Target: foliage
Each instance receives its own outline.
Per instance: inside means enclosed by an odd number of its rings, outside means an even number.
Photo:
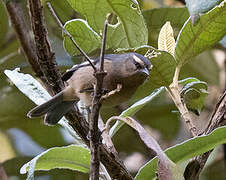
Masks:
[[[118,113],[120,118],[124,118],[125,122],[136,130],[146,146],[154,151],[157,156],[140,168],[135,179],[151,179],[156,178],[156,172],[177,179],[182,179],[184,169],[176,173],[175,169],[180,169],[179,164],[191,158],[204,153],[225,142],[226,127],[218,128],[209,135],[193,138],[171,147],[163,151],[158,143],[137,121],[128,118],[135,116],[142,123],[158,130],[162,139],[169,140],[176,139],[179,127],[178,115],[171,112],[177,108],[182,115],[181,109],[171,101],[167,95],[175,102],[175,92],[171,89],[175,82],[179,83],[177,96],[190,112],[200,115],[205,107],[206,99],[210,93],[207,91],[209,86],[213,84],[219,87],[219,68],[210,50],[220,41],[224,47],[226,34],[226,5],[225,1],[206,11],[192,24],[187,7],[179,7],[175,8],[163,7],[145,10],[145,1],[124,0],[115,0],[109,1],[99,0],[68,0],[64,3],[54,0],[50,2],[64,23],[64,26],[83,50],[91,56],[98,56],[102,39],[104,22],[108,14],[112,13],[107,39],[107,53],[137,52],[147,57],[153,65],[149,79],[137,91],[129,102],[129,107]],[[5,76],[0,85],[1,99],[5,104],[0,106],[0,126],[2,131],[6,131],[13,127],[17,127],[25,132],[39,145],[48,149],[33,158],[25,158],[28,162],[21,169],[22,174],[28,172],[28,179],[34,178],[34,172],[39,170],[66,169],[75,170],[84,173],[89,173],[89,161],[90,157],[89,150],[84,147],[79,137],[70,127],[64,118],[58,123],[70,133],[79,145],[66,146],[65,136],[60,127],[51,128],[42,126],[39,121],[29,121],[25,119],[25,115],[32,105],[29,100],[20,94],[14,87],[10,86]],[[20,46],[11,29],[4,3],[0,2],[0,14],[2,18],[0,22],[0,61],[1,69],[20,91],[35,103],[40,105],[51,97],[36,79],[26,73],[31,73],[30,68],[25,61],[24,55],[19,52]],[[66,65],[72,61],[79,63],[79,53],[70,39],[58,29],[43,1],[47,25],[53,48],[56,52],[58,62]],[[110,131],[110,135],[123,140],[122,136],[131,138],[133,132],[127,136],[125,132],[120,131],[123,126],[124,122],[118,120]],[[140,151],[144,156],[146,150],[137,143],[124,142],[119,147],[119,151]],[[116,109],[103,109],[102,116],[104,120],[112,116]],[[175,78],[175,72],[179,69],[182,79]],[[25,101],[23,106],[19,106],[22,101]],[[20,67],[20,71],[15,67]],[[187,138],[183,134],[183,139]],[[52,148],[54,146],[64,146]],[[63,52],[63,48],[67,53]]]

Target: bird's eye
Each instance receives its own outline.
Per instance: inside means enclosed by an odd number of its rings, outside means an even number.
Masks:
[[[143,67],[141,64],[135,61],[134,62],[134,63],[137,69],[142,69]]]
[[[135,55],[133,55],[133,57],[134,63],[137,69],[143,69],[145,65],[143,61],[138,57]]]

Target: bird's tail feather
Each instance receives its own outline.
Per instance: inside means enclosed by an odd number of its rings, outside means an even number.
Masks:
[[[64,115],[72,109],[73,105],[76,102],[74,101],[63,101],[60,103],[54,108],[48,112],[47,113],[45,116],[44,121],[45,124],[52,125],[56,124]]]
[[[45,123],[52,125],[57,123],[61,118],[64,115],[70,110],[75,102],[76,101],[63,101],[63,92],[61,92],[51,98],[50,100],[41,105],[34,108],[28,112],[27,116],[30,118],[35,117],[39,117],[45,114],[46,114],[45,119]]]

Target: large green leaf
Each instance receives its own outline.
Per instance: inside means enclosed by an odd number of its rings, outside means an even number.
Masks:
[[[170,22],[172,27],[174,31],[174,35],[177,36],[180,30],[185,22],[189,16],[189,14],[187,10],[187,8],[155,8],[157,9],[153,9],[147,10],[142,12],[147,24],[148,30],[148,44],[152,46],[157,48],[157,45],[158,37],[161,27],[168,21]]]
[[[206,152],[221,144],[222,144],[226,143],[226,127],[220,127],[213,131],[211,134],[203,136],[196,137],[177,145],[173,147],[169,148],[165,151],[168,157],[175,163],[179,163]],[[152,179],[156,177],[157,163],[157,158],[154,158],[142,167],[137,174],[135,179],[138,180],[147,180]]]
[[[147,104],[157,96],[161,93],[163,92],[164,88],[165,87],[160,87],[162,88],[157,89],[154,91],[148,96],[140,100],[131,106],[127,109],[123,111],[120,115],[122,117],[132,116],[140,110]],[[110,133],[112,137],[120,128],[121,128],[124,123],[125,122],[119,121],[117,121],[111,129]]]
[[[6,12],[5,7],[3,5],[2,0],[0,3],[0,18],[1,16],[0,25],[0,48],[1,46],[5,41],[7,32],[8,32],[9,26],[8,20],[8,16]]]
[[[50,99],[51,97],[48,93],[37,80],[34,79],[30,74],[26,74],[18,72],[18,69],[12,70],[14,71],[6,70],[4,71],[5,73],[15,85],[16,85],[18,89],[35,103],[38,105],[42,104],[43,103]],[[66,119],[63,117],[61,121],[58,122],[60,125],[67,129],[76,140],[80,143],[80,139],[74,131],[72,133],[71,129],[70,124],[69,126],[66,122]],[[47,140],[49,140],[44,137],[46,137],[46,133],[42,133],[43,137]],[[40,134],[35,131],[36,133],[36,135],[40,136]],[[51,134],[55,137],[57,135],[54,133]],[[59,140],[61,138],[56,138],[56,140]],[[21,107],[22,109],[25,107]],[[17,102],[20,103],[20,101]],[[46,128],[47,130],[49,129],[47,128]],[[24,115],[25,117],[25,112]],[[28,129],[31,130],[33,129]]]
[[[70,20],[74,13],[73,9],[71,7],[67,1],[51,0],[51,4],[53,8],[56,12],[58,16],[61,20],[62,21],[64,22]],[[48,11],[50,10],[48,9],[47,9]]]
[[[158,50],[150,46],[144,46],[140,48],[137,48],[135,51],[146,56],[151,62],[151,63],[153,66],[150,72],[150,76],[145,85],[148,86],[148,84],[152,84],[153,87],[153,84],[155,88],[158,88],[162,86],[169,86],[171,83],[173,79],[175,67],[176,67],[176,62],[173,56],[167,52]]]
[[[146,26],[138,4],[131,0],[114,0],[110,1],[100,0],[83,0],[79,1],[73,0],[68,0],[69,4],[78,12],[85,17],[89,25],[97,34],[101,35],[103,31],[104,22],[107,14],[112,13],[117,16],[116,24],[109,26],[108,31],[107,40],[108,48],[114,49],[121,48],[137,47],[141,45],[147,44],[148,38],[148,34]],[[82,36],[86,36],[85,32]],[[86,47],[81,46],[82,49]],[[78,40],[75,38],[76,42]]]
[[[210,85],[219,85],[219,74],[220,70],[218,65],[211,51],[206,51],[191,59],[193,60],[189,62],[184,66],[182,67],[180,75],[180,79],[183,79],[192,76],[197,78],[208,83]]]
[[[175,56],[178,63],[183,65],[193,57],[197,55],[215,44],[221,40],[226,33],[226,3],[225,1],[220,4],[207,13],[201,16],[200,20],[194,27],[192,24],[189,18],[187,22],[186,22],[180,33],[177,40]]]
[[[73,37],[76,41],[76,42],[86,53],[90,53],[99,48],[101,44],[101,39],[99,35],[95,32],[92,29],[87,23],[87,22],[81,19],[77,19],[69,21],[64,26],[67,30]],[[64,47],[70,55],[74,56],[75,55],[79,54],[79,52],[70,39],[67,35],[64,35]]]
[[[36,157],[24,165],[23,166],[20,171],[23,174],[31,170],[33,172],[29,172],[32,174],[37,170],[49,170],[57,168],[69,169],[79,171],[84,173],[88,173],[89,172],[90,154],[89,150],[81,146],[71,145],[70,146],[62,147],[57,147],[49,149]]]

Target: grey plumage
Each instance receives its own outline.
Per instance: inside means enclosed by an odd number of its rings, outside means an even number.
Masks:
[[[149,69],[152,67],[148,59],[141,55],[136,53],[129,53],[125,54],[113,54],[105,55],[104,68],[107,73],[104,79],[103,84],[103,88],[105,92],[109,92],[117,88],[118,84],[123,85],[120,91],[110,96],[102,102],[104,106],[114,106],[126,101],[133,95],[136,90],[145,80],[149,74]],[[68,86],[62,91],[43,104],[34,108],[28,113],[28,117],[37,117],[41,116],[45,114],[44,122],[51,125],[57,123],[73,106],[76,102],[80,100],[89,108],[92,104],[93,86],[96,80],[93,74],[94,72],[92,68],[89,64],[83,63],[72,68],[63,75],[62,79],[67,82]],[[93,61],[95,65],[98,66],[99,58]]]

